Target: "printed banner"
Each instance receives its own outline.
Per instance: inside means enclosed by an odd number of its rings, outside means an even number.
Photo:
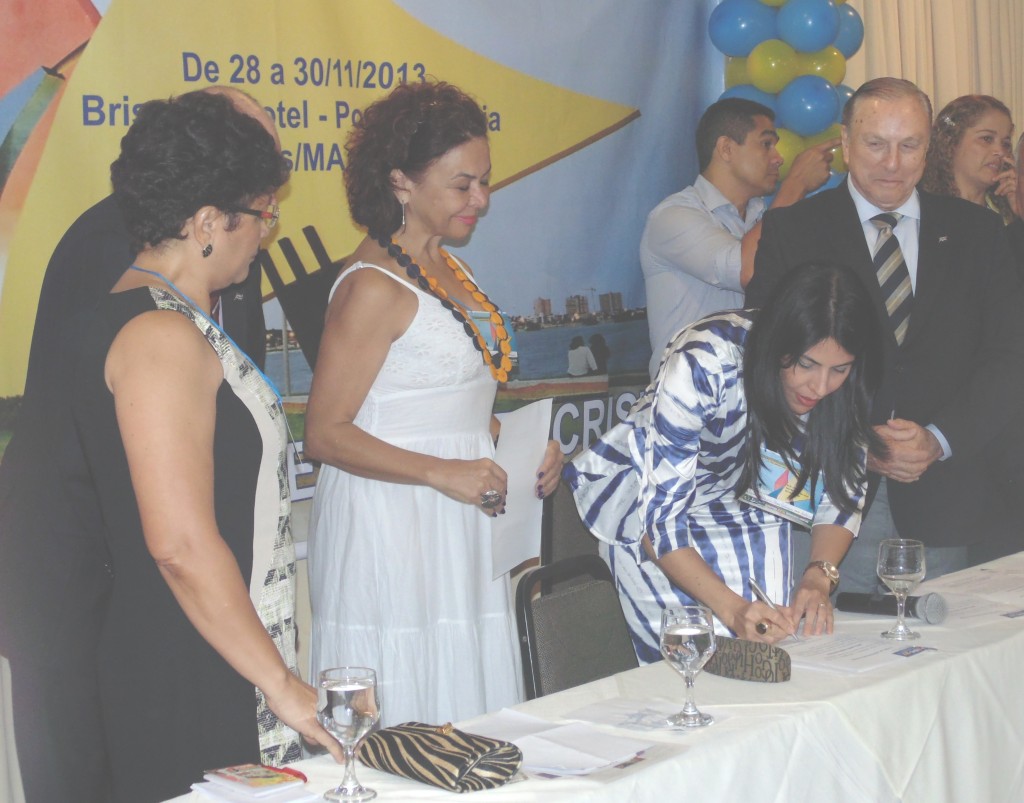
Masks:
[[[647,212],[665,196],[692,182],[696,172],[692,130],[701,111],[722,90],[722,61],[707,41],[707,19],[715,1],[622,3],[609,0],[525,0],[512,4],[471,3],[460,0],[305,0],[232,0],[147,3],[140,0],[35,0],[4,13],[0,79],[0,397],[22,393],[39,290],[48,257],[76,216],[109,193],[109,166],[140,102],[218,83],[252,93],[274,119],[294,175],[281,195],[282,221],[262,255],[268,334],[267,372],[299,406],[308,389],[328,282],[363,235],[349,220],[343,191],[344,139],[363,108],[401,82],[440,79],[457,84],[480,102],[487,116],[493,168],[491,205],[470,241],[456,250],[512,322],[518,359],[513,378],[499,396],[499,409],[549,395],[572,403],[555,403],[555,430],[567,452],[590,443],[596,420],[605,426],[620,414],[621,401],[645,383],[649,347],[637,247]]]

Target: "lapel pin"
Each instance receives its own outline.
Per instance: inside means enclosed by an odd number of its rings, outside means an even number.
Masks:
[[[948,236],[944,235],[943,235],[938,238],[938,242],[941,243],[945,242],[948,240]]]

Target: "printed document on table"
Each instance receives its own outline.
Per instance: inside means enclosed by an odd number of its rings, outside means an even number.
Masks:
[[[507,573],[526,560],[539,557],[540,552],[541,526],[543,503],[536,495],[536,472],[543,459],[549,438],[551,422],[552,398],[546,398],[499,416],[501,423],[500,437],[495,452],[495,462],[505,470],[508,480],[508,491],[505,512],[492,520],[492,572],[494,579]]]
[[[1024,573],[1020,570],[1019,565],[1005,564],[1001,561],[954,572],[923,583],[917,593],[937,592],[943,594],[954,593],[978,596],[1005,602],[1024,602]]]
[[[504,709],[472,723],[467,730],[475,734],[514,742],[523,751],[523,769],[529,772],[551,775],[584,775],[629,761],[653,745],[648,742],[607,733],[583,723],[557,724],[510,709]]]
[[[943,597],[946,601],[948,608],[948,616],[943,625],[948,628],[958,625],[982,624],[998,620],[1001,617],[1013,615],[1020,610],[1020,606],[1002,602],[974,595],[944,593]]]
[[[680,703],[655,700],[643,700],[623,698],[611,698],[589,704],[562,715],[568,719],[581,720],[588,723],[641,731],[657,731],[688,730],[682,727],[670,724],[668,719],[680,711]],[[729,716],[716,711],[714,715],[716,724]],[[707,707],[701,705],[702,711]]]
[[[921,652],[921,648],[912,648],[904,643],[875,638],[867,639],[845,634],[839,634],[798,641],[788,640],[780,645],[789,653],[793,666],[809,669],[846,673],[856,673],[894,664]]]

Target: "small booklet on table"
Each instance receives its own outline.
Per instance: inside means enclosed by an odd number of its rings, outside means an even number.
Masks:
[[[319,799],[319,796],[305,789],[305,778],[296,772],[257,764],[244,764],[207,771],[204,775],[205,782],[193,784],[192,789],[209,799],[229,803],[259,802],[264,803],[300,803]]]

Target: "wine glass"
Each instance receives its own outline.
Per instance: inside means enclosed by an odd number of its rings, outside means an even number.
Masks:
[[[897,621],[893,628],[882,633],[883,637],[898,640],[911,640],[919,637],[919,633],[911,631],[906,625],[904,619],[904,610],[906,597],[924,578],[926,569],[924,545],[921,541],[906,539],[887,539],[880,542],[877,569],[877,574],[895,595],[897,600]]]
[[[686,685],[686,702],[682,711],[668,718],[668,723],[673,726],[689,728],[702,727],[711,724],[714,720],[712,716],[700,712],[694,703],[693,684],[696,676],[715,652],[715,635],[710,609],[700,605],[664,609],[662,615],[660,645],[661,654],[673,669],[683,675]]]
[[[338,667],[320,671],[318,678],[318,695],[317,718],[323,726],[341,745],[344,751],[345,765],[343,780],[336,788],[324,794],[324,799],[332,801],[367,801],[376,797],[376,792],[359,784],[355,775],[355,751],[359,742],[379,720],[380,710],[377,694],[376,674],[374,670],[366,667]]]

